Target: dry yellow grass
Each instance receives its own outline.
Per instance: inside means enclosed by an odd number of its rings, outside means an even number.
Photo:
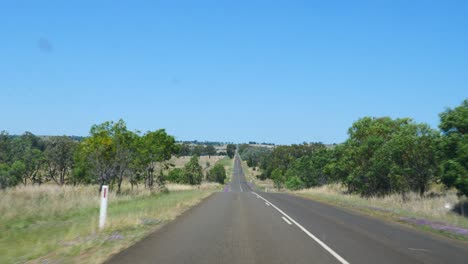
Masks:
[[[436,193],[436,195],[421,197],[416,193],[408,193],[404,199],[400,194],[395,194],[382,197],[374,197],[366,198],[353,194],[345,194],[346,189],[342,185],[336,184],[332,184],[319,187],[295,191],[290,193],[321,199],[333,203],[370,210],[393,213],[399,216],[421,218],[438,221],[468,229],[468,219],[452,212],[451,208],[460,202],[455,190],[444,190],[436,185],[429,193]]]
[[[211,167],[215,164],[220,160],[224,158],[226,156],[210,156],[212,157],[206,156],[201,156],[199,157],[199,161],[200,167],[201,165],[204,170],[207,168],[207,162],[209,162]],[[174,164],[176,169],[177,168],[182,168],[191,158],[191,156],[182,156],[178,157],[172,157],[169,161],[169,163]]]
[[[212,182],[202,182],[202,184],[200,185],[194,185],[182,184],[170,183],[166,184],[167,189],[170,191],[177,191],[196,190],[219,190],[222,186],[221,184]]]

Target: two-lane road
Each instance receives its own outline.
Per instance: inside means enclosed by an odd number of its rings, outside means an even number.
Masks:
[[[239,159],[236,155],[232,179],[223,192],[216,193],[175,220],[128,249],[114,256],[108,263],[297,263],[464,263],[468,263],[468,248],[466,244],[437,237],[408,228],[391,224],[320,203],[286,194],[272,193],[261,193],[251,189],[244,176]]]

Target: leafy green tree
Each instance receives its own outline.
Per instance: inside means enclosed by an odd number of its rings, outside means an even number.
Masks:
[[[15,186],[20,183],[25,172],[25,165],[20,161],[16,161],[10,166],[9,167],[6,163],[0,164],[0,189],[2,189]]]
[[[153,188],[154,184],[154,173],[157,163],[161,164],[163,166],[167,166],[166,162],[175,154],[179,153],[179,148],[175,141],[174,137],[167,134],[164,129],[160,129],[153,132],[148,132],[142,137],[138,146],[139,152],[139,156],[140,164],[142,164],[145,169],[146,178],[145,181],[145,185],[151,189]]]
[[[202,156],[204,153],[204,147],[201,145],[195,145],[197,146],[193,147],[192,152],[191,154],[195,156]]]
[[[25,164],[21,161],[15,161],[11,166],[9,170],[9,186],[15,186],[21,182],[22,175],[24,175],[26,170],[26,168]]]
[[[90,136],[84,140],[78,149],[80,152],[77,157],[81,158],[80,170],[77,170],[75,175],[82,174],[79,176],[84,176],[83,166],[87,166],[87,170],[91,170],[93,175],[96,177],[100,185],[99,191],[100,189],[101,191],[102,185],[109,184],[112,178],[115,174],[116,148],[113,139],[113,130],[114,122],[110,121],[107,121],[101,124],[92,126],[90,132]]]
[[[207,145],[205,148],[204,153],[210,157],[216,155],[217,152],[215,147],[212,145]]]
[[[203,173],[202,168],[199,164],[199,160],[198,156],[192,156],[190,160],[184,167],[184,173],[188,183],[192,185],[197,185],[201,184],[203,177]]]
[[[288,170],[296,160],[304,156],[309,156],[320,150],[325,149],[324,145],[320,143],[304,143],[299,145],[295,144],[288,146],[279,146],[275,147],[273,151],[267,155],[263,155],[260,163],[260,167],[263,171],[261,177],[262,179],[269,178],[273,178],[272,173],[275,169],[279,169],[283,172],[287,172]]]
[[[329,159],[323,170],[324,174],[328,175],[329,182],[342,182],[342,183],[346,182],[347,177],[350,173],[351,167],[349,164],[352,157],[347,153],[350,151],[345,144],[335,145],[332,149],[328,150],[329,154]]]
[[[322,185],[329,182],[328,175],[326,175],[324,170],[326,166],[330,160],[330,152],[324,148],[321,148],[314,153],[299,158],[294,160],[292,164],[289,168],[286,173],[286,178],[289,179],[294,177],[298,177],[303,186],[307,187],[311,187],[315,186]]]
[[[190,144],[184,143],[182,144],[180,144],[179,151],[179,156],[190,156],[192,153],[192,146],[191,148]]]
[[[301,189],[305,187],[305,185],[302,180],[298,177],[297,176],[293,176],[288,178],[285,184],[287,189],[293,190],[297,190]]]
[[[171,170],[170,170],[168,175],[167,178],[168,181],[174,183],[188,183],[188,181],[183,169],[179,168],[175,168]]]
[[[41,174],[45,159],[43,154],[44,148],[44,143],[40,138],[29,132],[27,132],[20,136],[16,138],[12,141],[11,150],[11,162],[17,161],[21,161],[25,165],[25,169],[22,178],[22,182],[25,186],[29,180],[33,184],[41,184],[44,180]]]
[[[121,193],[121,187],[124,177],[130,170],[133,161],[138,155],[137,151],[137,146],[138,134],[128,130],[124,121],[120,120],[112,126],[113,143],[115,151],[115,159],[114,163],[115,168],[114,175],[117,182],[117,193]]]
[[[84,142],[80,142],[76,147],[73,157],[73,163],[74,165],[71,172],[68,182],[74,185],[81,184],[90,184],[99,183],[98,179],[95,174],[96,170],[94,168],[94,163],[90,162],[88,157],[89,153],[87,149],[88,145]]]
[[[242,159],[246,161],[248,166],[251,167],[255,167],[259,166],[262,159],[266,156],[271,154],[271,150],[269,148],[254,146],[250,146],[246,144],[242,144],[239,148],[239,154]]]
[[[228,144],[226,148],[227,155],[232,159],[234,157],[236,149],[236,146],[233,144]]]
[[[224,182],[227,176],[226,175],[226,171],[223,165],[219,164],[215,164],[213,168],[209,171],[207,177],[208,181],[217,182],[221,184],[224,184]]]
[[[430,182],[434,180],[437,173],[438,166],[436,157],[437,153],[436,148],[437,141],[439,136],[437,131],[430,129],[429,125],[412,122],[403,126],[396,132],[392,136],[375,154],[371,161],[372,163],[367,174],[370,182],[370,188],[375,192],[382,194],[387,194],[395,192],[404,193],[411,190],[418,192],[423,196]]]
[[[0,165],[0,190],[3,189],[4,189],[10,186],[10,182],[9,167],[7,164],[3,163],[1,164]]]
[[[13,157],[12,156],[12,140],[8,133],[5,131],[1,131],[0,134],[0,164],[4,163],[6,164],[10,164]]]
[[[388,178],[383,174],[377,174],[370,172],[373,165],[373,158],[375,154],[392,136],[401,127],[408,124],[411,120],[409,119],[397,119],[393,120],[388,117],[379,118],[365,117],[355,122],[348,131],[349,137],[345,144],[346,148],[347,160],[345,170],[349,172],[345,183],[347,184],[349,191],[360,193],[361,195],[368,196],[378,193],[383,190],[390,190]],[[377,180],[374,176],[379,177]]]
[[[286,179],[282,170],[280,169],[274,169],[272,172],[271,177],[274,183],[274,186],[279,190],[282,188],[286,180]]]
[[[45,144],[45,152],[44,150],[46,169],[48,174],[47,177],[52,180],[59,185],[64,185],[71,172],[74,162],[73,156],[77,146],[76,142],[68,137],[64,136],[60,137],[55,137],[48,140]]]
[[[456,187],[460,194],[468,195],[468,139],[467,135],[468,129],[468,99],[465,99],[461,105],[453,109],[448,109],[440,114],[441,122],[439,126],[443,133],[440,144],[441,156],[442,156],[441,173],[441,180],[449,187]]]

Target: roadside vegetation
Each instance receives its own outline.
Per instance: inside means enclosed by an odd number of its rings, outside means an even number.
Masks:
[[[456,190],[452,189],[447,190],[443,185],[435,184],[430,188],[427,196],[422,197],[417,193],[413,192],[407,194],[404,198],[399,194],[393,194],[382,197],[364,197],[360,195],[347,193],[346,187],[340,184],[328,184],[318,187],[298,190],[289,192],[293,194],[354,210],[370,215],[403,223],[412,225],[421,229],[439,233],[454,238],[464,240],[468,240],[468,218],[461,216],[462,205],[457,194]]]
[[[101,263],[110,255],[129,246],[217,190],[221,189],[226,177],[224,166],[216,164],[223,159],[212,146],[200,146],[203,150],[202,154],[213,155],[200,157],[193,152],[193,156],[180,158],[182,146],[163,129],[144,133],[128,130],[124,121],[120,120],[116,122],[111,121],[92,126],[88,137],[80,138],[64,136],[37,136],[29,132],[14,137],[3,131],[0,135],[0,263],[21,263],[29,261],[33,263],[69,262],[76,263]],[[109,205],[105,229],[98,231],[99,193],[103,185],[110,185]],[[172,161],[183,160],[179,168]]]
[[[173,191],[166,193],[156,192],[145,189],[131,191],[130,186],[126,186],[124,194],[114,191],[110,192],[107,223],[104,231],[98,231],[99,198],[96,194],[96,188],[90,185],[72,186],[61,186],[48,184],[12,187],[1,192],[0,207],[0,263],[21,263],[25,262],[40,263],[56,263],[60,262],[75,263],[101,263],[110,255],[131,245],[203,199],[220,187],[201,185],[202,189],[188,189],[181,191]]]
[[[468,194],[468,139],[466,135],[468,128],[468,100],[464,100],[462,104],[452,109],[448,109],[440,114],[439,130],[433,129],[426,124],[416,122],[409,118],[369,117],[359,118],[348,130],[349,138],[341,145],[325,145],[321,143],[306,143],[298,145],[278,146],[272,149],[246,145],[239,146],[240,155],[254,171],[261,171],[256,175],[260,180],[271,179],[277,190],[288,190],[305,195],[317,196],[322,195],[329,200],[346,201],[382,209],[387,208],[402,215],[420,217],[466,227],[466,219],[457,215],[466,216],[465,201]],[[390,201],[396,201],[393,208]],[[420,211],[421,207],[425,212]]]
[[[189,165],[184,164],[187,175],[190,179],[183,182],[196,185],[200,184],[211,165],[210,161],[218,162],[219,154],[213,145],[204,146],[200,145],[192,146],[177,144],[173,136],[167,134],[164,129],[142,133],[138,131],[129,131],[123,119],[116,122],[109,121],[91,127],[89,136],[78,140],[72,137],[65,136],[53,137],[40,137],[28,132],[20,136],[11,136],[5,131],[0,132],[0,190],[18,185],[39,185],[47,183],[54,183],[61,186],[68,185],[90,184],[99,186],[108,185],[119,193],[123,182],[129,182],[132,189],[141,185],[146,189],[155,190],[164,189],[165,182],[169,171],[176,165],[171,162],[175,156],[180,156],[187,153],[187,146],[191,155]],[[208,156],[200,160],[198,154]]]
[[[232,176],[233,170],[234,162],[233,158],[231,158],[228,156],[227,156],[220,160],[216,163],[224,167],[226,172],[226,177],[225,181],[226,183],[230,181]]]

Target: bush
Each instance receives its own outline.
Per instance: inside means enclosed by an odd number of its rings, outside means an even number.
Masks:
[[[288,179],[285,184],[287,189],[294,190],[296,190],[303,189],[305,185],[299,177],[295,176],[293,176]]]
[[[199,164],[199,160],[198,156],[193,156],[190,160],[184,167],[184,174],[188,184],[195,185],[200,185],[203,178],[203,176],[202,168]]]
[[[285,181],[285,177],[283,173],[280,169],[276,169],[272,172],[271,176],[272,175],[271,177],[274,183],[274,186],[279,190],[281,189]]]
[[[226,178],[226,171],[223,165],[219,164],[216,164],[208,173],[207,175],[207,179],[208,181],[217,182],[223,185]]]
[[[183,169],[179,168],[174,168],[176,169],[171,170],[168,175],[167,178],[168,181],[174,183],[188,183],[187,179],[186,178]]]

